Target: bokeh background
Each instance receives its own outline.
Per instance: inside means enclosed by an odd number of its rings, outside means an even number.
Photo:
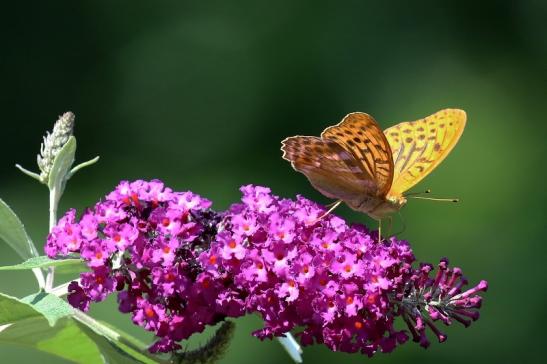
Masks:
[[[305,363],[412,363],[470,363],[541,362],[545,357],[546,321],[545,246],[547,196],[545,189],[547,50],[546,1],[326,1],[217,1],[89,1],[11,2],[3,4],[0,26],[1,105],[0,196],[19,213],[37,245],[42,245],[47,232],[47,190],[13,168],[16,162],[33,169],[41,138],[61,113],[70,110],[76,113],[77,158],[82,161],[100,154],[100,163],[71,179],[60,210],[90,206],[123,179],[160,178],[176,190],[192,190],[212,199],[219,210],[238,200],[240,184],[254,183],[270,186],[275,193],[289,198],[301,194],[321,202],[328,202],[281,158],[280,139],[295,134],[319,134],[322,129],[339,121],[347,112],[362,111],[372,114],[383,127],[423,117],[447,106],[466,109],[469,123],[459,144],[443,164],[416,189],[430,188],[439,196],[462,198],[459,205],[414,200],[402,210],[407,227],[402,236],[411,242],[418,260],[436,263],[444,255],[463,270],[472,283],[485,278],[491,283],[479,321],[467,329],[455,325],[447,329],[449,340],[425,350],[410,342],[389,355],[379,354],[373,358],[331,352],[322,346],[305,348]],[[249,336],[261,323],[257,317],[239,319],[236,337],[223,363],[290,363],[278,342],[261,342]],[[20,297],[34,290],[33,276],[27,272],[3,272],[0,276],[0,290]],[[2,344],[0,362],[36,363],[65,363],[52,356]],[[117,313],[114,299],[94,307],[91,313],[143,338],[149,337],[131,325],[129,317]],[[17,263],[19,258],[2,243],[0,250],[0,265]],[[342,206],[337,213],[353,221],[372,222]],[[192,339],[191,347],[208,335]]]

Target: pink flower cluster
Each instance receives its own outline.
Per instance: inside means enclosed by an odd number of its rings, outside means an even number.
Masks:
[[[388,352],[408,340],[407,331],[394,329],[394,319],[401,315],[413,339],[425,347],[429,344],[425,332],[427,326],[442,343],[447,337],[436,327],[436,320],[448,325],[454,320],[467,324],[477,319],[481,300],[477,293],[488,288],[484,281],[470,290],[462,290],[467,283],[458,268],[450,269],[443,259],[435,276],[430,277],[434,267],[425,264],[413,269],[414,257],[408,243],[394,238],[378,244],[376,233],[370,233],[361,225],[349,226],[334,214],[321,218],[324,208],[302,197],[295,200],[282,199],[271,194],[269,189],[250,185],[242,187],[243,200],[222,214],[210,210],[210,202],[190,192],[173,192],[159,181],[123,183],[76,222],[75,210],[71,210],[61,219],[48,238],[46,253],[53,258],[78,252],[92,271],[82,273],[80,281],[71,283],[69,303],[83,310],[88,310],[90,301],[100,301],[117,290],[120,311],[132,314],[133,322],[156,334],[160,338],[149,350],[167,352],[181,348],[178,342],[227,317],[237,317],[247,313],[259,313],[264,321],[264,327],[253,334],[261,339],[281,335],[295,328],[302,344],[321,343],[336,351],[359,352],[372,356],[377,351]]]

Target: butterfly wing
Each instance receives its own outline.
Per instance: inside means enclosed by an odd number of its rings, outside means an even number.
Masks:
[[[444,160],[456,144],[463,132],[466,122],[466,114],[463,110],[455,109],[445,109],[423,119],[410,122],[404,122],[389,128],[384,132],[393,151],[394,171],[394,176],[390,194],[399,195],[411,188],[419,182]]]
[[[393,170],[394,166],[393,161],[392,154],[388,140],[376,121],[370,115],[360,112],[347,114],[339,124],[327,128],[320,136],[325,140],[331,140],[336,142],[354,156],[360,166],[366,174],[370,175],[377,185],[375,196],[385,196],[390,189],[393,178]]]
[[[377,186],[373,178],[362,169],[354,156],[334,141],[330,140],[324,140],[318,137],[304,136],[296,136],[285,139],[282,143],[283,158],[289,161],[295,170],[303,173],[314,187],[324,195],[330,198],[346,201],[358,201],[363,198],[364,194],[376,193]]]

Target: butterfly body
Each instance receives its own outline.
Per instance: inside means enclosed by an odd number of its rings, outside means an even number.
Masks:
[[[406,204],[407,200],[402,196],[370,197],[366,196],[362,201],[345,201],[348,206],[354,210],[368,215],[377,220],[379,220],[398,211]]]
[[[364,213],[378,220],[400,210],[407,202],[404,193],[431,172],[448,154],[456,144],[463,131],[466,121],[466,115],[463,110],[453,109],[445,109],[425,118],[410,122],[404,122],[382,131],[377,122],[368,114],[357,112],[348,114],[339,124],[326,128],[320,137],[306,136],[289,137],[282,142],[283,158],[290,162],[294,169],[304,174],[313,186],[325,196],[345,202],[350,208]]]

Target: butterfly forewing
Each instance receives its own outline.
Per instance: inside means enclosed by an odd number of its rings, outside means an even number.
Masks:
[[[343,200],[347,202],[358,201],[365,195],[377,193],[378,187],[374,179],[363,170],[353,155],[333,140],[325,140],[318,137],[304,136],[286,138],[282,143],[283,158],[291,162],[294,169],[304,174],[313,186],[323,194],[330,198]]]
[[[326,129],[320,136],[325,140],[332,140],[341,146],[354,156],[357,161],[359,166],[373,179],[378,187],[375,196],[385,196],[389,190],[391,186],[393,178],[393,163],[392,154],[389,143],[376,121],[369,115],[364,113],[356,112],[348,114],[339,124]]]
[[[466,115],[463,110],[455,109],[445,109],[423,119],[410,122],[402,122],[384,131],[393,152],[394,172],[393,182],[389,194],[399,195],[414,186],[433,170],[451,151],[461,136],[466,122]]]

